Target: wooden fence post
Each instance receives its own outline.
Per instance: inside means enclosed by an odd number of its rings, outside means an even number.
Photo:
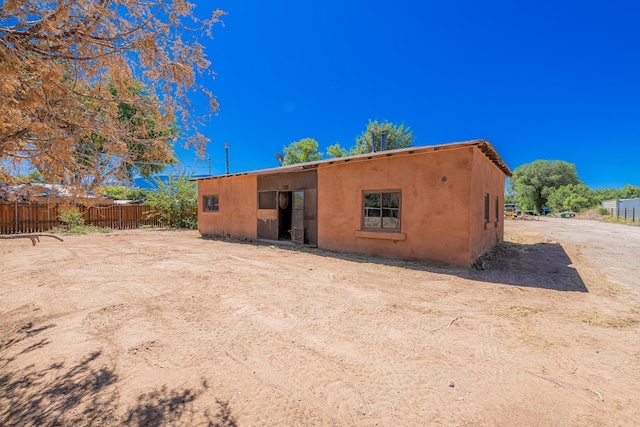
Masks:
[[[16,198],[15,205],[15,228],[14,233],[18,234],[19,232],[19,220],[18,201]]]

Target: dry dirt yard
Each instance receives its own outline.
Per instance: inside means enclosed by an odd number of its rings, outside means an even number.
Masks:
[[[631,426],[640,424],[640,227],[573,219],[542,219],[538,221],[506,221],[506,244],[484,260],[480,269],[395,261],[322,251],[203,239],[194,231],[141,230],[65,237],[64,243],[49,238],[34,247],[28,240],[0,240],[0,426],[144,426],[167,425],[203,426],[420,425],[467,426]]]

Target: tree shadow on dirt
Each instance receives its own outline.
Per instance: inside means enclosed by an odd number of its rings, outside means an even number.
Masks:
[[[50,324],[36,328],[35,329],[32,322],[17,322],[9,332],[0,337],[0,370],[9,363],[15,360],[16,356],[8,356],[2,351],[18,344],[27,339],[33,338],[40,333],[56,326],[55,324]],[[42,338],[36,343],[32,344],[21,350],[20,354],[28,353],[44,347],[50,343],[47,338]]]
[[[26,339],[32,338],[40,333],[56,326],[55,324],[50,324],[34,328],[32,321],[23,323],[20,322],[15,324],[13,328],[0,340],[0,351],[16,344]],[[27,350],[22,351],[27,353]]]
[[[200,425],[212,427],[237,427],[237,423],[227,402],[216,400],[215,405],[208,405],[200,398],[209,389],[204,379],[197,388],[172,389],[167,386],[139,395],[134,405],[120,405],[120,390],[126,383],[119,378],[115,370],[107,366],[100,351],[89,354],[76,363],[56,362],[41,366],[31,365],[20,369],[12,366],[25,352],[20,347],[21,340],[19,336],[6,341],[2,348],[2,353],[9,352],[17,354],[3,359],[6,363],[0,367],[0,425],[9,427],[18,426],[43,426],[47,427],[73,425],[130,426],[161,426],[170,424],[189,425]],[[199,407],[212,407],[217,412],[211,413],[207,410],[198,410],[194,404],[198,400]],[[41,345],[29,351],[37,351],[47,346],[48,340]]]

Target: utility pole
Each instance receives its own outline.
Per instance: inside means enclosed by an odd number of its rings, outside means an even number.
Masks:
[[[225,147],[226,157],[226,174],[228,175],[230,174],[229,167],[229,145],[226,143],[225,142],[224,149]]]
[[[208,175],[211,176],[211,160],[210,155],[208,158],[207,156],[208,166]]]

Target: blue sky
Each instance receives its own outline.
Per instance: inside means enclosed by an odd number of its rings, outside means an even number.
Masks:
[[[212,140],[208,149],[213,174],[224,174],[224,144],[228,142],[231,173],[277,166],[275,154],[293,141],[308,137],[318,140],[321,152],[336,142],[349,148],[371,119],[403,122],[414,130],[415,145],[429,145],[481,138],[489,140],[512,169],[537,159],[564,160],[576,164],[580,178],[593,188],[640,184],[640,1],[489,1],[333,1],[223,1],[198,3],[197,12],[205,14],[213,8],[225,9],[224,26],[216,26],[213,41],[206,40],[207,53],[217,77],[204,83],[217,97],[221,108],[203,131]],[[208,174],[208,162],[195,160],[194,153],[177,150],[183,165],[194,174]]]

